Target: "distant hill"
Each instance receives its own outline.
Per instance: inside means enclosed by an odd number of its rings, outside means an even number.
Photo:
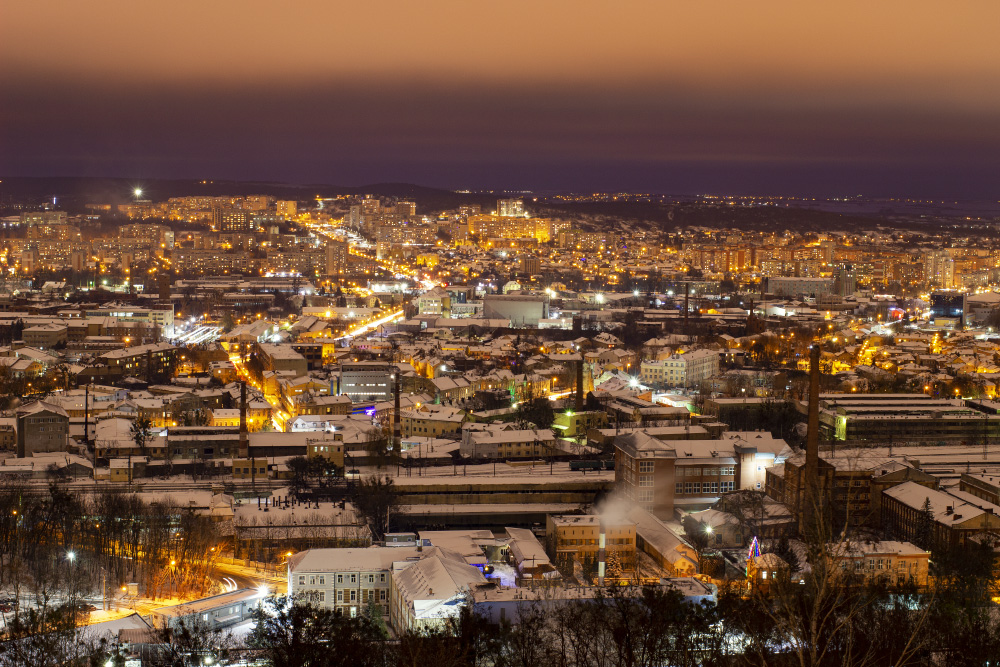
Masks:
[[[118,204],[132,201],[134,188],[143,188],[143,198],[159,201],[182,196],[242,196],[259,194],[302,201],[323,197],[367,194],[415,201],[419,213],[431,214],[465,205],[480,204],[484,211],[492,211],[499,195],[487,193],[463,193],[406,183],[379,183],[355,187],[326,184],[293,184],[259,181],[164,179],[139,180],[119,178],[77,177],[0,177],[0,207],[9,209],[12,204],[38,205],[56,196],[59,208],[72,212],[82,212],[86,204]],[[847,214],[815,209],[754,206],[730,206],[697,200],[668,203],[636,201],[577,202],[548,199],[538,203],[526,202],[533,215],[573,219],[603,217],[637,223],[641,226],[671,231],[683,227],[732,228],[777,231],[787,229],[811,231],[866,229],[882,224],[892,227],[919,226],[927,230],[927,222],[918,220],[915,216],[899,216],[891,220],[880,214]]]
[[[809,209],[754,206],[755,207],[729,206],[697,201],[674,204],[663,204],[656,202],[549,202],[531,205],[532,212],[540,216],[570,218],[602,216],[637,222],[646,227],[658,228],[667,231],[687,227],[728,228],[778,231],[786,229],[821,231],[843,229],[869,228],[888,222],[881,216],[852,215]]]
[[[416,201],[421,213],[430,213],[469,204],[480,204],[491,210],[497,198],[489,195],[469,194],[405,183],[381,183],[356,187],[321,184],[301,185],[271,182],[220,180],[209,181],[178,179],[136,179],[87,177],[0,177],[0,200],[5,206],[14,203],[39,203],[56,197],[61,205],[68,210],[98,203],[115,205],[131,201],[135,187],[143,188],[143,197],[156,201],[162,201],[171,197],[192,196],[243,196],[257,194],[270,195],[280,199],[308,200],[317,197],[370,194]]]

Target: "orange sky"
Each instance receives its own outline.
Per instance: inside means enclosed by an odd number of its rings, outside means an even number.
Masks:
[[[407,143],[441,145],[456,126],[471,125],[447,147],[461,160],[461,147],[483,142],[472,113],[486,109],[498,134],[515,143],[553,140],[552,131],[565,136],[568,124],[553,121],[551,130],[535,132],[540,116],[564,110],[580,130],[579,138],[560,136],[551,150],[595,144],[594,159],[632,157],[644,160],[718,158],[736,162],[775,158],[766,148],[771,138],[780,145],[776,153],[794,155],[802,141],[823,144],[823,124],[843,132],[859,126],[872,134],[875,122],[891,137],[908,128],[913,149],[923,136],[940,143],[990,125],[1000,114],[1000,53],[994,32],[1000,24],[1000,2],[943,2],[922,1],[755,2],[722,0],[672,2],[512,1],[497,3],[473,2],[190,0],[154,2],[112,0],[5,0],[0,6],[0,83],[15,90],[38,87],[21,106],[14,99],[0,100],[0,118],[9,124],[30,121],[32,102],[51,112],[49,97],[71,102],[88,89],[118,91],[122,99],[104,115],[95,100],[82,101],[94,116],[122,114],[121,105],[135,104],[135,114],[181,99],[202,99],[207,132],[223,120],[211,120],[212,109],[259,95],[281,94],[299,115],[321,102],[338,108],[311,109],[315,120],[303,123],[312,133],[322,129],[322,112],[333,121],[373,122]],[[651,140],[649,155],[635,155],[633,144],[614,133],[600,135],[610,116],[600,106],[616,105],[613,114],[631,134],[649,134],[658,115],[692,142]],[[335,91],[341,86],[379,90],[374,106],[396,108],[397,115],[362,114],[347,119]],[[428,114],[446,99],[461,100],[463,113],[441,111],[447,122],[435,127]],[[802,156],[808,160],[852,159],[825,149]],[[141,131],[171,130],[152,115]],[[261,115],[257,127],[270,127],[279,117]],[[405,117],[420,96],[424,99],[413,120]],[[881,157],[888,160],[907,151],[896,146]],[[512,161],[530,158],[531,152],[501,156]],[[599,107],[591,116],[579,112],[580,105]],[[28,123],[23,129],[30,135],[43,129]],[[511,106],[507,124],[498,111]],[[746,142],[732,128],[745,126]],[[1000,137],[987,129],[987,144]],[[705,124],[717,117],[718,131]]]

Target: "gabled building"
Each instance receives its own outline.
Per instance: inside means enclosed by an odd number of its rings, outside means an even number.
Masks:
[[[452,556],[442,549],[438,549],[436,553],[430,554],[393,574],[389,617],[391,626],[398,632],[443,629],[446,623],[457,617],[465,604],[468,595],[487,582],[481,570]]]
[[[69,418],[65,410],[58,406],[42,401],[36,401],[17,409],[16,414],[17,457],[24,457],[43,452],[62,452],[67,450],[69,443]]]
[[[907,482],[913,482],[931,489],[938,489],[938,479],[901,459],[846,449],[836,453],[823,452],[819,459],[820,497],[826,499],[829,515],[836,526],[878,525],[881,515],[880,504],[885,490]],[[784,460],[782,465],[768,469],[765,490],[769,497],[785,504],[797,518],[801,515],[806,496],[804,471],[806,455],[798,453]]]
[[[364,613],[370,603],[379,606],[389,621],[390,627],[398,633],[411,629],[418,630],[438,627],[459,613],[469,592],[487,582],[480,569],[468,564],[460,555],[438,547],[414,546],[380,546],[367,548],[309,549],[288,558],[288,591],[290,595],[304,597],[321,607],[337,610],[345,616],[354,617]]]
[[[912,481],[884,490],[881,505],[881,517],[883,528],[890,534],[924,548],[960,546],[974,540],[1000,538],[1000,507],[967,493],[960,491],[947,492],[926,487]]]
[[[109,375],[131,376],[152,382],[157,378],[170,377],[176,364],[177,348],[167,343],[153,343],[144,345],[138,345],[108,352],[100,356],[101,361],[106,365]]]

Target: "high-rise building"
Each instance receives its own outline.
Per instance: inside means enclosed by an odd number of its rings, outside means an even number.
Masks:
[[[834,292],[840,296],[852,296],[857,289],[857,273],[854,267],[848,263],[834,268]]]
[[[264,195],[252,195],[244,198],[242,203],[242,207],[244,210],[255,211],[265,211],[269,209],[274,202],[274,198],[272,196]]]
[[[67,215],[65,211],[37,211],[33,212],[21,213],[21,224],[30,226],[35,225],[63,225],[67,223]]]
[[[524,214],[523,200],[519,199],[500,199],[497,203],[497,215],[505,217],[522,217]]]
[[[396,216],[406,219],[413,219],[416,215],[416,203],[408,201],[401,201],[396,203],[394,210]]]
[[[326,275],[331,277],[338,276],[344,276],[347,272],[347,267],[350,256],[347,243],[338,241],[330,240],[326,247]]]
[[[282,200],[276,201],[276,212],[278,216],[288,219],[293,218],[297,215],[297,201]]]
[[[937,287],[944,289],[949,289],[955,286],[955,263],[954,258],[950,256],[946,250],[935,250],[927,252],[924,258],[925,277],[928,282]]]
[[[215,208],[212,211],[212,223],[215,230],[220,232],[231,231],[255,231],[256,227],[250,212],[231,209]]]
[[[520,273],[527,276],[536,275],[541,273],[541,263],[539,257],[532,255],[523,255],[520,261],[521,265],[521,269]]]
[[[351,206],[348,217],[348,223],[352,228],[361,229],[372,223],[374,219],[381,211],[381,204],[380,200],[367,196],[358,203]]]
[[[87,266],[87,260],[88,258],[87,253],[81,250],[75,250],[71,252],[71,267],[74,272],[81,272],[85,270]]]
[[[32,248],[22,251],[20,259],[21,268],[23,272],[29,274],[33,273],[40,268],[40,260],[38,251]]]

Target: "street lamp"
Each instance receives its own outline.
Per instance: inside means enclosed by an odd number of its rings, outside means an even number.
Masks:
[[[71,564],[75,561],[76,555],[74,551],[70,551],[66,553],[67,561],[68,559]]]

